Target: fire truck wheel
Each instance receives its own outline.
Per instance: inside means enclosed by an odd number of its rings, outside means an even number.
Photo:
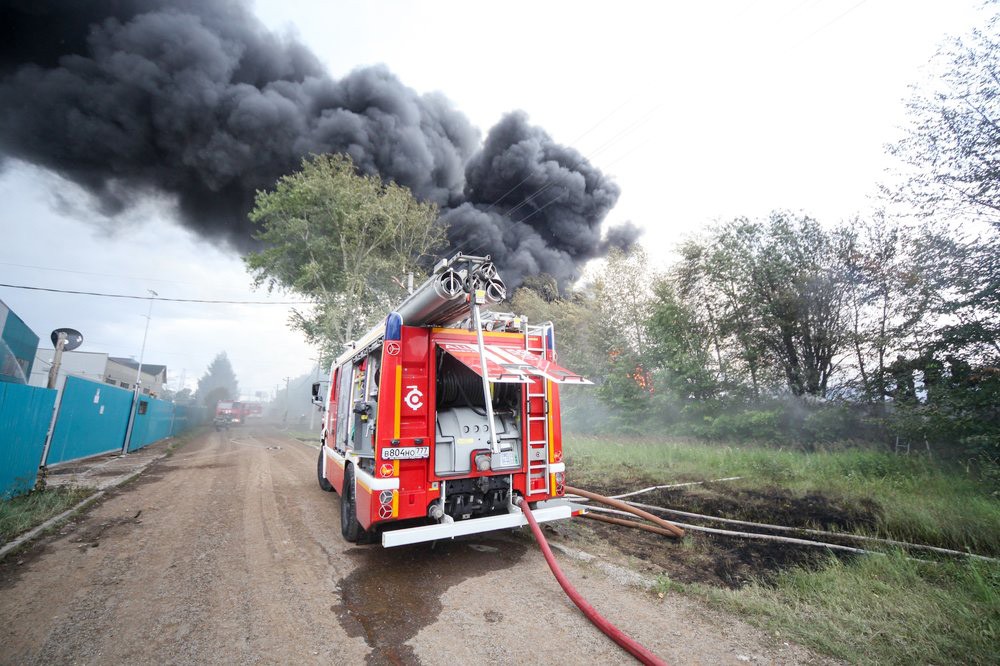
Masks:
[[[341,528],[343,538],[349,542],[358,542],[364,534],[356,514],[355,481],[354,465],[348,464],[345,469],[343,488],[341,495]]]
[[[332,492],[335,490],[331,483],[323,476],[323,458],[324,452],[320,450],[317,466],[317,478],[320,489],[326,492]]]

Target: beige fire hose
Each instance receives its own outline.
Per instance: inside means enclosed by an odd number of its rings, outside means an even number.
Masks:
[[[629,505],[625,502],[600,495],[588,491],[566,485],[564,490],[569,493],[584,497],[593,501],[619,509],[648,520],[658,526],[669,532],[671,537],[682,538],[685,533],[683,529],[672,523],[652,514]]]
[[[638,522],[594,513],[583,513],[582,517],[607,523],[634,528],[673,538],[677,537],[673,532],[659,527]]]

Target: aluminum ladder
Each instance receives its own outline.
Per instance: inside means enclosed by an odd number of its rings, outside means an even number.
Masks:
[[[528,472],[527,477],[527,494],[532,495],[541,492],[551,495],[549,465],[549,448],[550,438],[548,416],[550,403],[549,384],[545,377],[534,375],[526,386],[526,421],[524,431],[524,437],[527,443]],[[539,354],[544,358],[549,358],[546,343],[554,328],[551,322],[529,327],[525,319],[525,351]],[[540,346],[532,346],[532,337],[540,338]],[[532,390],[539,386],[541,390]]]

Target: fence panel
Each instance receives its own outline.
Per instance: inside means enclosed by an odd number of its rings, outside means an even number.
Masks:
[[[0,498],[5,499],[31,490],[34,485],[56,397],[55,390],[5,382],[0,382]]]
[[[170,436],[172,432],[172,422],[174,418],[174,403],[146,397],[140,396],[129,447],[129,451],[133,451]]]
[[[118,450],[123,446],[133,395],[131,391],[69,375],[64,388],[47,462],[50,465]]]

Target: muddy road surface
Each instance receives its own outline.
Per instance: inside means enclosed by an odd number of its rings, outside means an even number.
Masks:
[[[340,538],[338,497],[318,489],[315,476],[316,448],[266,429],[245,428],[204,434],[148,469],[138,480],[116,490],[71,523],[0,563],[0,663],[182,664],[325,663],[352,664],[633,663],[631,658],[591,625],[563,594],[527,532],[490,534],[390,550],[348,544]],[[556,553],[571,580],[600,612],[671,663],[801,663],[817,661],[812,654],[672,593],[661,599],[649,591],[628,586],[599,567]]]

